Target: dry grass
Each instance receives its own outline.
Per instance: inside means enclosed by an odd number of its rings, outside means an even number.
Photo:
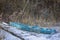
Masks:
[[[51,26],[55,24],[56,22],[56,20],[55,20],[53,15],[50,16],[52,17],[48,17],[46,21],[46,18],[44,18],[44,15],[39,18],[37,17],[36,19],[35,17],[30,15],[31,14],[25,14],[21,16],[21,14],[19,12],[17,16],[15,11],[13,14],[13,15],[10,16],[10,20],[15,22],[19,22],[32,25],[37,25],[45,27],[46,26]],[[22,17],[22,18],[21,19],[21,17]]]
[[[4,1],[4,0],[0,0],[1,7],[0,8],[3,13],[3,20],[5,20],[5,21],[14,21],[14,22],[21,22],[26,24],[35,25],[36,24],[40,26],[51,26],[54,25],[54,23],[56,23],[57,17],[59,19],[60,16],[60,8],[59,8],[60,6],[59,5],[60,5],[60,0],[28,0],[28,3],[27,0],[8,0],[7,1],[6,0]],[[47,18],[46,18],[46,14],[47,14]],[[9,17],[7,15],[9,15]],[[9,20],[7,20],[9,18]],[[21,11],[22,11],[22,14]],[[58,17],[59,14],[59,17]],[[1,7],[3,7],[1,8]],[[12,14],[10,15],[10,14]],[[5,15],[6,15],[6,16]]]

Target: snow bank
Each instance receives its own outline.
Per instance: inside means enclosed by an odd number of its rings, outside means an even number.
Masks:
[[[0,37],[3,37],[3,40],[21,40],[21,39],[16,37],[9,33],[3,30],[0,30]]]
[[[4,29],[9,31],[13,33],[16,35],[25,39],[25,40],[60,40],[60,33],[56,33],[56,34],[48,35],[48,34],[38,34],[33,32],[27,32],[27,31],[23,31],[23,30],[18,29],[14,27],[9,26],[8,25],[6,26],[4,25],[4,26],[3,25],[2,26]],[[17,39],[15,39],[15,37],[14,38],[13,37],[11,38],[11,35],[8,36],[8,35],[6,35],[7,36],[7,39],[6,40],[10,40],[11,39],[11,40],[17,40]],[[9,37],[9,38],[8,38]],[[19,40],[19,39],[18,40]]]
[[[60,33],[59,33],[52,35],[50,39],[51,40],[60,40]]]

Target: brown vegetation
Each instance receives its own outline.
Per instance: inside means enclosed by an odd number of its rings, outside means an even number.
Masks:
[[[12,21],[26,23],[24,24],[37,25],[35,24],[39,25],[44,26],[49,26],[53,25],[58,21],[60,20],[59,17],[60,19],[60,0],[0,0],[0,15],[2,12],[2,20],[6,22]]]

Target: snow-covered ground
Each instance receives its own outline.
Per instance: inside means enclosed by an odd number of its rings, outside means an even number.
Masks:
[[[49,35],[49,34],[38,34],[33,32],[22,31],[23,31],[14,27],[11,27],[12,26],[4,25],[3,23],[1,26],[6,30],[10,31],[11,32],[19,37],[23,38],[24,40],[60,40],[60,32],[55,34]],[[2,32],[5,33],[6,39],[3,40],[21,40],[22,39],[16,38],[15,36],[13,36],[12,35],[8,33],[7,35],[7,32],[6,33],[5,32]],[[58,30],[59,32],[60,30]],[[57,28],[58,29],[58,28]],[[8,34],[9,34],[9,35]]]
[[[9,33],[1,29],[0,30],[0,38],[2,38],[2,40],[22,40],[20,38],[16,37]]]

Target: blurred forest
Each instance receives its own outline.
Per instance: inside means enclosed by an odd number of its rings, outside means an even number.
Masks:
[[[10,21],[16,22],[20,22],[26,24],[34,25],[45,26],[51,26],[60,21],[60,0],[0,0],[0,20],[3,21],[7,22],[8,23]]]

